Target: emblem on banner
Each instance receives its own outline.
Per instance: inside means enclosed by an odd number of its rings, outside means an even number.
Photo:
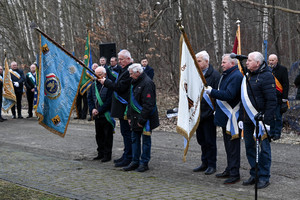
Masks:
[[[45,88],[45,92],[47,97],[51,99],[55,99],[59,97],[61,93],[61,88],[59,79],[58,79],[54,73],[49,73],[51,74],[46,75]]]
[[[49,52],[49,48],[47,44],[46,44],[42,46],[42,50],[43,54],[47,54]]]
[[[57,126],[60,124],[61,120],[59,116],[57,115],[51,119],[54,125]]]

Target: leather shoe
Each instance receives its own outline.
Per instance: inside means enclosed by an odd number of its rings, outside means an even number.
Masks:
[[[19,118],[17,119],[23,119],[23,116],[21,115],[17,117]]]
[[[80,117],[74,117],[74,119],[80,119]]]
[[[275,135],[273,138],[274,141],[278,140],[279,138],[280,140],[280,136],[279,135]]]
[[[0,118],[0,122],[3,122],[4,120]]]
[[[251,176],[248,180],[244,181],[243,181],[242,185],[246,186],[255,184],[255,178]]]
[[[216,169],[212,167],[208,167],[205,171],[205,173],[204,171],[205,175],[210,175],[216,172]]]
[[[16,119],[16,116],[14,115],[12,115],[12,119]]]
[[[144,164],[142,165],[141,165],[134,171],[140,172],[144,172],[148,170],[149,170],[149,169],[148,165]]]
[[[138,163],[131,162],[129,165],[123,168],[124,171],[131,171],[136,169],[140,166],[139,165]]]
[[[269,181],[259,181],[257,184],[257,189],[261,189],[265,188],[270,185]]]
[[[208,166],[202,163],[200,166],[194,169],[193,168],[193,172],[197,172],[204,171],[208,168]]]
[[[104,156],[103,155],[99,155],[96,157],[92,159],[95,160],[100,160],[104,158]]]
[[[100,161],[103,162],[109,162],[111,159],[111,157],[105,157]]]
[[[240,177],[239,176],[237,177],[231,177],[225,180],[224,183],[225,184],[234,184],[240,181]]]
[[[119,163],[119,162],[123,161],[123,156],[119,158],[114,160],[113,162],[115,163]]]
[[[124,167],[128,166],[131,162],[131,160],[122,160],[121,162],[115,163],[115,167]]]
[[[219,178],[229,178],[230,176],[229,172],[225,171],[224,172],[216,174],[216,177]]]

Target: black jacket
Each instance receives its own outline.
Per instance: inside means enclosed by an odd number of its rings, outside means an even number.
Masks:
[[[99,113],[98,116],[99,117],[104,117],[104,113],[108,111],[110,111],[111,107],[112,97],[112,90],[111,90],[107,88],[102,85],[98,81],[93,83],[88,92],[88,107],[91,114],[93,109],[97,109]],[[103,104],[104,105],[100,106],[97,100],[95,87],[95,83],[96,83],[97,88],[101,98],[103,102]]]
[[[207,84],[208,85],[215,89],[217,89],[220,78],[221,77],[219,72],[214,69],[210,64],[208,68],[208,69],[204,76],[206,80]],[[213,111],[204,98],[202,98],[201,103],[200,109],[201,111],[200,117],[200,121],[205,119],[206,118],[213,116],[214,111]],[[215,101],[213,100],[214,101],[213,103],[215,104]]]
[[[31,89],[35,88],[35,84],[33,83],[32,82],[29,77],[29,76],[28,72],[26,75],[25,82],[25,86],[27,90],[27,92],[31,92]]]
[[[273,76],[269,67],[264,63],[257,70],[253,72],[249,72],[248,79],[252,89],[253,93],[253,95],[248,84],[247,82],[247,90],[249,98],[252,104],[258,112],[262,112],[264,116],[264,122],[269,125],[274,116],[274,114],[277,104],[276,89],[274,76]],[[250,123],[251,121],[246,112],[244,110],[244,122]],[[256,103],[255,104],[254,97],[256,101]]]
[[[104,86],[112,90],[128,102],[129,100],[129,94],[130,88],[131,78],[129,74],[128,67],[133,63],[130,63],[130,64],[123,68],[122,69],[119,74],[118,78],[116,82],[109,79],[106,79],[104,83]],[[118,100],[116,99],[114,93],[112,99],[111,116],[115,118],[119,118],[123,119],[124,117],[124,113],[127,106],[127,104],[123,104]]]
[[[289,84],[288,73],[287,68],[279,64],[277,64],[272,70],[273,75],[275,76],[282,86],[283,88],[283,93],[280,93],[277,89],[276,91],[277,99],[277,103],[280,104],[282,103],[282,99],[288,99]]]
[[[151,121],[150,122],[150,128],[151,130],[159,126],[159,122],[158,111],[156,105],[156,91],[154,82],[144,73],[142,73],[138,78],[137,80],[132,80],[132,95],[133,95],[135,99],[142,108],[140,115],[137,111],[135,111],[130,104],[128,107],[128,116],[131,120],[131,126],[133,131],[142,131],[143,129],[136,124],[138,123],[143,126],[146,124],[147,120]]]
[[[144,73],[148,75],[149,76],[151,80],[153,80],[154,74],[154,69],[148,65],[147,65],[144,70]]]
[[[296,99],[299,100],[300,100],[300,72],[296,77],[294,81],[295,86],[299,89],[297,89]]]
[[[23,93],[23,84],[25,80],[24,74],[22,70],[18,69],[16,70],[12,70],[16,72],[20,75],[20,78],[17,78],[12,72],[11,75],[12,82],[17,82],[19,83],[19,87],[15,87],[14,85],[14,91],[17,93]]]

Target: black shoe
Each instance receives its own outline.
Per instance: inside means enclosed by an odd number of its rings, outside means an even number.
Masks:
[[[140,172],[144,172],[148,170],[149,170],[149,168],[147,164],[142,164],[144,165],[140,165],[135,171]]]
[[[20,115],[19,114],[18,119],[23,119],[23,117],[24,116]]]
[[[105,157],[100,161],[103,162],[109,162],[111,159],[111,157]]]
[[[216,177],[219,178],[229,178],[230,176],[229,172],[225,171],[224,172],[216,174]]]
[[[104,156],[103,155],[99,155],[96,157],[92,159],[95,160],[100,160],[104,158]]]
[[[205,173],[204,171],[205,175],[210,175],[216,172],[216,169],[212,167],[208,167],[205,171]]]
[[[275,135],[273,138],[274,141],[278,140],[279,138],[280,140],[280,136],[279,135]]]
[[[200,166],[194,169],[193,168],[193,172],[197,172],[204,171],[208,168],[208,166],[202,163]]]
[[[136,169],[140,166],[139,165],[138,163],[131,162],[129,165],[123,168],[124,171],[131,171]]]
[[[115,163],[119,163],[119,162],[123,161],[123,156],[119,158],[114,160],[113,162]]]
[[[259,181],[257,184],[257,189],[261,189],[265,188],[270,185],[269,181]]]
[[[86,115],[84,118],[84,116],[79,119],[85,120],[86,119]]]
[[[12,115],[12,119],[16,119],[16,116],[14,115]]]
[[[231,177],[225,180],[224,183],[225,184],[234,184],[240,181],[240,177],[239,176],[237,177]]]
[[[4,121],[1,117],[0,120],[0,122],[3,122]]]
[[[243,181],[242,185],[246,186],[255,184],[255,178],[251,176],[248,180],[244,181]]]
[[[74,117],[74,119],[80,119],[80,117]]]
[[[115,167],[124,167],[128,166],[131,162],[131,160],[122,160],[121,162],[115,163]]]

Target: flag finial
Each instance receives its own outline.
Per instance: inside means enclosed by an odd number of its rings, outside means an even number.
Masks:
[[[238,25],[239,26],[241,22],[239,19],[236,21],[237,26]]]

